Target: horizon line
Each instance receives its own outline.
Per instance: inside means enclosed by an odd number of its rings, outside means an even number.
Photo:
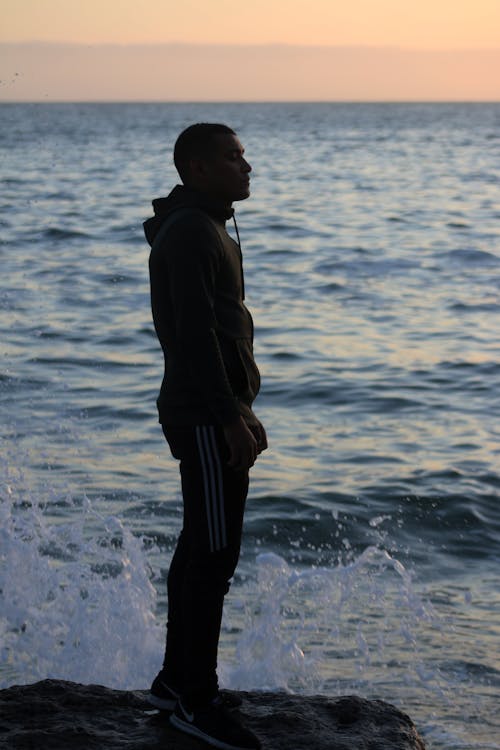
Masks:
[[[197,47],[221,47],[234,49],[249,48],[286,48],[318,50],[391,50],[403,52],[444,53],[491,52],[500,52],[500,46],[476,47],[426,47],[402,46],[395,44],[307,44],[283,42],[250,42],[240,43],[218,42],[165,41],[145,42],[122,42],[104,41],[94,42],[32,39],[16,41],[0,40],[0,45],[18,46],[27,45],[55,46],[92,47],[164,47],[168,46]]]
[[[407,105],[463,105],[500,104],[500,99],[402,99],[317,99],[313,100],[301,99],[288,100],[270,99],[250,99],[232,100],[210,99],[201,100],[197,99],[160,99],[156,100],[150,99],[107,99],[77,99],[73,100],[61,99],[0,100],[0,105],[25,104],[57,104],[78,105],[82,104],[101,105],[132,105],[181,104],[204,105],[209,104],[226,105],[231,104],[248,105],[253,104],[272,105],[302,104],[307,105],[338,104],[363,105],[367,104],[394,105],[398,104]]]

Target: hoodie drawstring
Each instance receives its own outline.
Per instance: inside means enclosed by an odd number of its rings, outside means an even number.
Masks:
[[[240,260],[241,279],[242,289],[242,299],[245,300],[245,289],[244,278],[243,267],[242,254],[240,238],[239,232],[234,211],[232,216],[236,233],[237,239],[237,243],[239,248]]]

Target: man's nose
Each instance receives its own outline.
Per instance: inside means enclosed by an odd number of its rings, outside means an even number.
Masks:
[[[242,170],[246,173],[248,173],[252,171],[252,168],[250,164],[244,159],[243,158],[242,166]]]

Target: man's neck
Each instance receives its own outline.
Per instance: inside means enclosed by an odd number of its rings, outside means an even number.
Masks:
[[[231,217],[233,213],[232,201],[229,201],[223,197],[194,185],[185,184],[184,186],[187,190],[200,196],[200,200],[208,207],[213,207],[213,209],[225,216],[226,219]]]

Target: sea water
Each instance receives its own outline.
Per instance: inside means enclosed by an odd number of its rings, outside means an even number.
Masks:
[[[1,194],[0,295],[1,320],[0,681],[3,686],[53,677],[125,688],[146,688],[161,664],[165,631],[166,573],[181,521],[178,469],[168,452],[156,420],[155,401],[162,374],[162,357],[150,322],[147,251],[140,224],[151,214],[150,199],[167,193],[177,180],[170,153],[177,133],[193,121],[223,121],[238,130],[252,168],[252,198],[236,206],[245,260],[247,302],[256,323],[256,353],[264,383],[255,409],[269,432],[269,449],[253,468],[241,561],[226,603],[220,653],[220,679],[228,687],[340,695],[353,692],[394,702],[413,717],[430,750],[487,750],[499,746],[500,524],[499,386],[500,238],[500,104],[102,104],[0,105]]]

